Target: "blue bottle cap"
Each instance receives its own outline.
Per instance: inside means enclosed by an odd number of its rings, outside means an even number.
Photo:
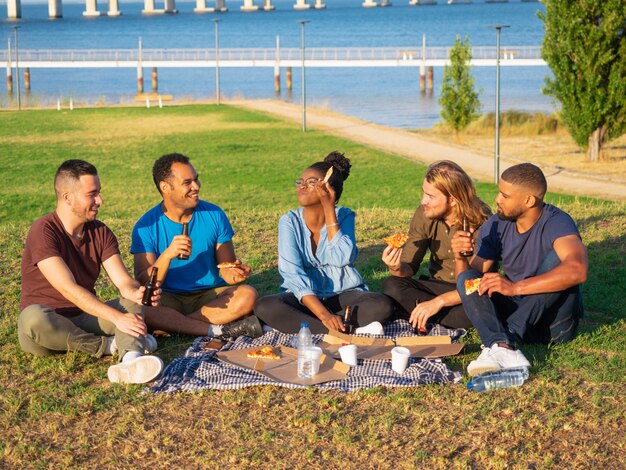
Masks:
[[[467,383],[466,386],[468,390],[473,390],[474,388],[474,383],[471,381]]]
[[[302,322],[301,324],[301,328],[306,328],[304,327],[308,328],[309,326],[308,322]]]

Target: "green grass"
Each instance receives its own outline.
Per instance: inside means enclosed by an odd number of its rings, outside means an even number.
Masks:
[[[269,386],[230,391],[207,391],[191,395],[155,396],[141,394],[141,386],[110,385],[105,376],[112,359],[97,360],[73,353],[44,359],[23,355],[18,346],[15,326],[19,310],[21,250],[31,221],[54,209],[52,178],[57,165],[66,158],[84,158],[99,167],[105,203],[98,216],[117,233],[127,267],[132,267],[128,252],[131,228],[138,217],[159,201],[149,173],[156,157],[173,151],[189,154],[202,179],[202,197],[225,208],[236,231],[235,243],[238,254],[254,267],[251,283],[263,294],[277,291],[276,235],[278,216],[296,205],[292,181],[310,164],[335,148],[348,154],[354,166],[340,203],[357,210],[358,268],[375,291],[387,274],[380,260],[381,237],[406,228],[420,199],[423,165],[317,132],[301,133],[298,126],[226,106],[186,106],[160,109],[126,108],[76,110],[72,112],[38,111],[0,113],[0,162],[4,176],[0,194],[0,428],[5,430],[0,441],[0,468],[89,467],[265,467],[432,468],[528,468],[583,467],[618,468],[625,459],[623,399],[626,367],[624,306],[626,238],[626,205],[551,193],[548,199],[574,216],[589,252],[590,274],[584,289],[587,318],[578,337],[569,344],[552,347],[528,346],[523,349],[533,364],[532,377],[523,387],[481,394],[467,392],[462,385],[436,385],[407,389],[372,389],[353,393],[286,390]],[[160,342],[159,354],[166,362],[182,354],[193,338],[175,335]],[[452,368],[462,371],[478,351],[478,335],[470,331],[464,353],[445,360]],[[96,287],[103,300],[113,298],[117,292],[103,276]],[[491,204],[496,193],[493,184],[477,183],[480,196]]]

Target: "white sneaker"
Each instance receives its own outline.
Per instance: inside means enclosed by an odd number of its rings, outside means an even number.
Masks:
[[[158,344],[156,339],[152,334],[148,334],[145,339],[145,353],[148,354],[154,353],[158,348]],[[115,338],[116,337],[112,336],[107,338],[110,343],[110,355],[115,355],[118,351],[118,349]]]
[[[518,368],[530,368],[531,364],[524,355],[521,350],[513,350],[501,347],[495,343],[491,348],[492,352],[491,357],[499,364],[501,369]]]
[[[110,381],[114,383],[128,383],[137,384],[150,382],[159,376],[163,368],[163,362],[159,357],[148,355],[136,358],[129,361],[120,363],[109,367],[107,375]]]
[[[486,372],[497,371],[502,368],[498,361],[494,358],[494,352],[493,348],[497,347],[495,344],[492,348],[481,345],[482,352],[477,358],[469,363],[467,369],[469,375],[473,377]],[[498,348],[499,349],[505,349],[503,348]]]

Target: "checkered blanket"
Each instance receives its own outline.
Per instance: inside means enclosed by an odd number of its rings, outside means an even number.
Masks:
[[[207,389],[238,389],[246,387],[262,385],[273,385],[289,388],[306,388],[302,385],[276,382],[255,371],[217,361],[215,350],[204,350],[204,345],[212,338],[202,337],[196,339],[183,357],[176,359],[166,367],[160,379],[151,387],[145,390],[154,393],[169,393],[181,391],[191,392]],[[429,359],[411,358],[409,366],[401,376],[391,370],[391,360],[359,360],[359,365],[351,367],[346,379],[327,382],[312,386],[321,389],[337,389],[348,391],[379,386],[394,387],[410,387],[432,383],[460,382],[461,374],[453,371],[440,359]],[[259,338],[240,337],[224,346],[221,350],[233,350],[272,344],[292,347],[295,336],[274,331],[265,334]],[[397,320],[385,326],[385,335],[362,335],[383,338],[392,338],[415,335],[411,326],[406,320]],[[455,343],[467,333],[462,329],[447,329],[439,325],[429,325],[429,335],[446,335],[451,337]],[[313,344],[321,343],[324,335],[313,335]]]

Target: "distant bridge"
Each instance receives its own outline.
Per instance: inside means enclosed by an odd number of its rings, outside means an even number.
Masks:
[[[108,0],[108,8],[107,12],[98,10],[97,0],[85,0],[85,10],[82,16],[89,17],[95,17],[103,15],[110,16],[118,16],[122,14],[119,8],[119,0]],[[149,15],[156,14],[177,14],[175,0],[163,0],[163,8],[156,8],[156,0],[144,0],[144,8],[141,13]],[[197,13],[227,12],[226,0],[215,0],[214,7],[206,5],[212,0],[196,0],[196,6],[193,11]],[[270,11],[276,9],[271,0],[243,0],[243,5],[239,6],[241,11],[250,12],[261,10]],[[297,10],[316,9],[322,9],[326,7],[323,0],[295,0],[293,8]],[[7,0],[7,17],[11,19],[18,19],[22,17],[21,10],[21,0]],[[48,14],[50,18],[62,18],[62,0],[48,0]],[[366,8],[392,6],[391,0],[363,0],[362,6]],[[437,4],[437,0],[408,0],[409,5],[430,5]],[[472,3],[472,0],[439,0],[443,3],[453,4],[458,3]],[[487,3],[505,3],[509,0],[483,0]],[[523,2],[540,0],[520,0]],[[354,0],[360,3],[361,0]]]
[[[219,49],[217,58],[215,49],[208,48],[194,49],[102,49],[78,50],[19,50],[19,64],[21,68],[132,68],[145,67],[190,68],[215,67],[218,61],[220,67],[294,67],[302,65],[301,48],[225,48]],[[441,67],[449,64],[450,47],[406,47],[353,48],[306,48],[305,59],[307,67]],[[541,57],[541,46],[507,46],[500,49],[500,66],[546,66],[545,61]],[[472,48],[472,66],[496,66],[496,47],[476,46]],[[8,50],[1,50],[0,55],[0,66],[9,68],[16,58],[11,56]]]

